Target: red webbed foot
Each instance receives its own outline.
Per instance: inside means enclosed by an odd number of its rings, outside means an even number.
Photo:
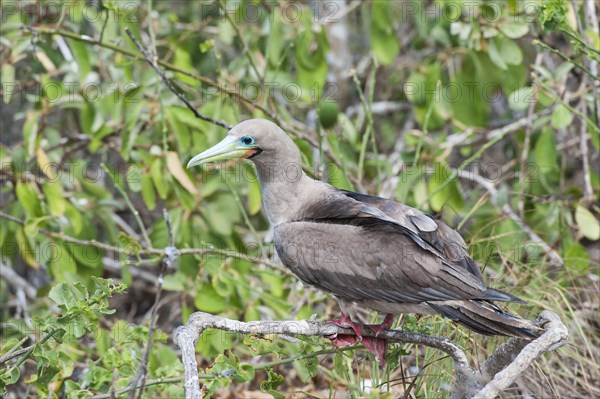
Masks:
[[[364,324],[353,322],[348,315],[342,313],[342,314],[339,320],[330,320],[330,322],[344,328],[351,328],[355,332],[356,336],[341,334],[337,334],[329,338],[335,346],[339,347],[350,346],[356,344],[360,340],[368,351],[374,354],[378,362],[385,366],[386,362],[385,357],[387,351],[388,343],[386,339],[374,337],[363,337],[362,334],[364,331]],[[383,323],[378,325],[367,325],[377,336],[383,331],[390,328],[393,322],[393,314],[387,314],[384,319]]]
[[[342,312],[340,319],[329,320],[329,322],[344,328],[350,328],[354,331],[356,335],[337,334],[331,337],[328,337],[336,347],[342,347],[354,345],[358,341],[363,339],[362,334],[364,326],[360,323],[353,322],[349,316]]]
[[[366,325],[375,333],[375,337],[363,337],[362,343],[365,347],[369,351],[374,354],[378,362],[385,366],[386,363],[385,356],[387,352],[388,345],[388,341],[385,339],[377,337],[380,333],[392,326],[394,318],[393,314],[387,313],[382,324],[376,325]]]

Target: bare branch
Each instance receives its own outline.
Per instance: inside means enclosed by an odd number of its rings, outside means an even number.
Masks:
[[[217,120],[202,114],[198,112],[192,104],[179,92],[175,89],[165,74],[160,68],[157,62],[156,56],[152,54],[150,50],[145,48],[135,37],[126,26],[125,31],[134,44],[138,47],[144,58],[160,77],[169,90],[185,104],[187,108],[191,110],[195,117],[224,128],[228,130],[233,126],[222,120]]]
[[[30,283],[15,272],[12,268],[0,261],[0,278],[3,278],[9,285],[13,287],[17,290],[23,290],[25,294],[28,299],[35,299],[36,295],[37,289],[30,284]]]
[[[543,335],[533,341],[512,338],[498,349],[486,362],[480,371],[474,371],[469,365],[466,354],[459,346],[446,338],[430,336],[398,330],[386,330],[377,335],[367,327],[362,336],[385,338],[389,341],[423,345],[441,350],[449,355],[454,361],[457,380],[457,388],[453,398],[471,397],[473,391],[478,399],[491,398],[514,382],[531,364],[539,356],[543,353],[554,350],[565,344],[568,337],[567,329],[556,314],[545,310],[538,318],[538,324],[542,324],[546,331]],[[243,334],[262,335],[269,335],[273,334],[289,336],[295,335],[323,337],[328,338],[339,334],[355,335],[352,329],[344,328],[328,322],[322,323],[311,320],[287,321],[265,321],[243,322],[201,312],[192,314],[186,325],[178,327],[174,334],[174,340],[181,349],[184,368],[184,385],[187,399],[202,399],[199,381],[198,368],[194,346],[204,330],[211,328]]]
[[[158,310],[161,297],[164,280],[164,275],[167,269],[174,269],[176,260],[179,256],[175,247],[170,216],[167,210],[163,208],[163,213],[167,227],[169,243],[165,250],[161,269],[157,281],[157,290],[154,303],[151,312],[149,333],[147,342],[140,368],[131,385],[135,387],[141,382],[137,399],[141,399],[145,388],[150,352],[152,348],[154,334],[156,329],[156,323],[158,316]],[[135,395],[135,389],[132,389],[128,394],[129,399],[133,399]]]
[[[566,344],[569,334],[566,327],[557,315],[549,311],[545,311],[540,314],[538,320],[545,321],[545,326],[546,331],[543,335],[526,345],[518,354],[507,367],[495,374],[494,378],[490,381],[478,392],[473,397],[473,399],[482,399],[495,398],[501,392],[507,388],[519,378],[539,356],[546,352],[553,351]],[[495,353],[502,353],[504,356],[517,353],[518,347],[518,342],[523,340],[512,339],[505,343],[506,347],[500,347],[496,351],[485,363],[482,368],[482,372],[494,372],[498,367],[493,363],[501,357]],[[506,350],[512,345],[517,347],[510,350]]]
[[[175,332],[174,340],[181,349],[185,371],[184,384],[186,391],[186,399],[202,399],[199,383],[194,347],[195,343],[205,329],[211,328],[244,334],[265,335],[271,334],[331,337],[339,334],[348,335],[355,335],[352,329],[341,327],[331,323],[321,323],[310,320],[290,321],[265,321],[243,322],[201,312],[192,314],[186,325],[178,328]],[[457,378],[460,381],[465,381],[475,373],[469,366],[466,356],[462,349],[447,338],[435,337],[398,330],[386,330],[377,335],[369,329],[365,329],[363,336],[384,338],[390,341],[417,344],[436,348],[448,354],[455,361]]]

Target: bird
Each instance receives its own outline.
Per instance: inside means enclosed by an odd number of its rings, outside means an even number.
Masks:
[[[239,158],[248,160],[255,165],[261,188],[264,210],[273,230],[273,239],[277,253],[283,264],[304,283],[333,294],[340,307],[341,317],[333,322],[341,326],[352,328],[357,336],[335,336],[330,339],[338,346],[354,344],[358,338],[383,364],[388,341],[362,336],[364,325],[350,316],[354,309],[370,309],[386,315],[382,324],[368,327],[377,333],[391,327],[395,315],[406,313],[423,314],[438,314],[481,334],[506,336],[533,339],[540,335],[540,328],[530,321],[503,311],[495,302],[524,302],[512,294],[487,287],[478,266],[469,255],[467,246],[460,234],[438,219],[417,209],[390,199],[339,189],[325,182],[313,179],[303,171],[301,154],[294,142],[278,125],[265,119],[250,119],[233,126],[221,142],[193,157],[187,165],[188,169],[201,164]]]

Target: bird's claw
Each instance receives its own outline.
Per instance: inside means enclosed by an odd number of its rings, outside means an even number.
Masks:
[[[338,326],[345,328],[351,328],[354,332],[356,334],[356,338],[360,341],[363,339],[362,334],[364,330],[364,325],[360,323],[356,323],[352,321],[350,317],[344,313],[342,313],[340,319],[329,320],[329,322]]]
[[[342,347],[351,346],[355,344],[359,341],[364,345],[367,350],[374,354],[378,362],[384,366],[386,365],[385,355],[387,351],[388,343],[387,339],[377,338],[380,333],[392,326],[393,322],[393,314],[386,315],[382,324],[378,325],[366,325],[375,333],[375,337],[363,337],[364,325],[360,323],[353,322],[348,315],[343,312],[339,320],[330,320],[329,322],[344,328],[351,328],[357,336],[336,333],[325,337],[331,340],[333,345],[337,347]]]

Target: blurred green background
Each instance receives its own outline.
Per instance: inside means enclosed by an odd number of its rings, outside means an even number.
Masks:
[[[251,165],[239,162],[189,171],[183,167],[192,156],[221,140],[227,130],[196,117],[164,84],[124,31],[127,27],[153,54],[172,84],[202,114],[232,125],[251,117],[269,118],[284,127],[301,149],[306,173],[339,187],[392,198],[442,218],[464,236],[489,285],[523,297],[529,304],[509,307],[511,311],[533,319],[545,308],[559,314],[571,332],[571,344],[540,359],[504,396],[509,397],[596,397],[600,394],[598,292],[599,242],[599,63],[598,5],[591,1],[462,1],[458,0],[278,2],[252,1],[2,1],[0,45],[2,92],[0,127],[0,241],[2,248],[0,271],[0,393],[10,397],[101,398],[126,397],[151,339],[145,394],[147,398],[182,397],[183,367],[171,335],[196,309],[241,320],[326,319],[339,315],[332,297],[303,285],[283,270],[274,252],[269,224],[261,212],[260,188]],[[452,394],[452,363],[441,352],[414,345],[392,344],[386,368],[379,368],[369,353],[359,349],[337,351],[325,340],[244,337],[229,333],[207,332],[196,346],[206,392],[215,397],[370,397],[441,398]],[[479,336],[440,318],[405,315],[400,321],[403,329],[448,337],[462,346],[477,366],[505,339]],[[157,311],[156,328],[151,328],[162,254],[169,241],[163,208],[169,213],[176,248],[187,251],[165,275]]]

